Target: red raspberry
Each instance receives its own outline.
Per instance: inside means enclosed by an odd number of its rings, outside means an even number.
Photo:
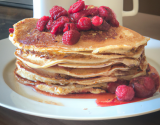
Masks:
[[[71,45],[75,44],[79,41],[80,35],[80,33],[76,30],[68,30],[70,31],[66,31],[63,35],[62,40],[63,43],[67,45]]]
[[[71,22],[70,21],[69,17],[63,16],[59,17],[56,21],[61,21],[62,20],[66,22],[67,23]]]
[[[120,101],[129,101],[133,99],[135,94],[135,93],[132,87],[124,85],[121,85],[117,87],[116,92],[117,99]]]
[[[87,12],[88,11],[85,10],[75,13],[69,15],[71,22],[76,23],[78,23],[78,20],[82,17],[86,17],[87,16]]]
[[[100,17],[104,18],[107,22],[108,21],[112,19],[113,15],[112,10],[108,7],[104,6],[100,6],[99,9],[99,13]]]
[[[54,23],[54,21],[51,17],[46,26],[46,28],[49,30],[53,27]]]
[[[14,28],[9,28],[9,33],[13,33],[14,32]]]
[[[79,30],[87,30],[91,29],[92,26],[91,19],[87,17],[84,17],[80,18],[78,22],[77,27]]]
[[[62,16],[67,16],[68,15],[67,11],[63,8],[59,6],[54,6],[54,7],[50,9],[50,14],[51,16],[54,20]]]
[[[155,85],[153,80],[151,80],[153,79],[147,76],[140,76],[142,77],[138,77],[134,78],[131,80],[129,85],[133,87],[135,91],[135,95],[136,97],[145,98],[149,97],[153,95],[155,91]]]
[[[96,26],[92,25],[92,29],[95,30],[97,30],[108,31],[110,27],[110,23],[109,25],[104,19],[103,22],[100,26]]]
[[[70,22],[70,19],[69,18],[65,16],[62,16],[60,17],[56,20],[55,21],[51,18],[48,22],[46,26],[46,27],[49,31],[53,26],[59,22],[64,21],[66,23]]]
[[[107,91],[110,93],[115,93],[116,89],[119,85],[127,85],[129,83],[127,81],[123,81],[119,80],[115,82],[111,82],[107,84]]]
[[[110,25],[114,27],[118,27],[119,25],[119,23],[116,18],[112,18],[110,21]]]
[[[42,17],[38,20],[38,21],[36,25],[36,27],[39,31],[43,31],[45,29],[46,25],[48,22],[50,18],[48,17],[50,16],[44,16]]]
[[[52,28],[50,32],[52,32],[50,33],[55,35],[62,32],[64,27],[65,21],[61,20],[62,21],[57,21]]]
[[[72,5],[70,7],[68,11],[68,13],[71,13],[69,14],[74,13],[75,13],[80,11],[84,9],[85,6],[84,1],[80,0],[78,1]]]
[[[154,82],[155,86],[155,92],[154,93],[157,91],[160,85],[160,80],[159,82],[160,78],[159,80],[159,74],[155,68],[149,65],[148,68],[149,68],[148,72],[150,79],[151,77]]]
[[[75,23],[65,23],[63,31],[64,32],[71,30],[78,30],[77,27]]]
[[[159,75],[155,73],[152,73],[148,76],[151,77],[155,84],[155,90],[154,94],[156,91],[156,89],[157,91],[160,85],[159,79]]]
[[[92,19],[92,24],[95,26],[99,26],[103,23],[103,19],[102,18],[98,16],[94,16]]]
[[[85,8],[87,11],[87,16],[98,16],[99,12],[98,7],[96,7],[92,5],[86,5]]]
[[[87,10],[90,5],[85,5],[84,11],[85,10]]]

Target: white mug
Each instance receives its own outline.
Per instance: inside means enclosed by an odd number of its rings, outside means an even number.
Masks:
[[[120,25],[123,25],[122,21],[122,17],[125,16],[133,16],[137,14],[138,12],[139,6],[138,2],[139,4],[139,0],[133,0],[133,10],[129,11],[123,11],[123,0],[84,0],[86,5],[90,5],[99,6],[97,7],[102,6],[107,6],[111,8],[114,12],[116,15],[117,20],[119,21]]]
[[[56,5],[61,6],[67,10],[68,10],[71,5],[77,1],[78,0],[33,0],[33,17],[35,18],[39,18],[45,15],[46,16],[50,16],[49,11],[52,7]]]

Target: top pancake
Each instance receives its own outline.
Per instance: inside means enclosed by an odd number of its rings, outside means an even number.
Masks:
[[[45,51],[59,51],[68,52],[66,51],[72,52],[85,51],[89,51],[92,53],[122,53],[132,51],[141,45],[145,45],[149,39],[141,35],[136,32],[129,29],[121,26],[117,27],[112,27],[107,31],[81,31],[81,36],[79,40],[76,44],[72,45],[66,45],[62,43],[62,34],[60,34],[56,36],[53,35],[49,32],[41,32],[36,29],[36,24],[38,20],[39,19],[31,18],[27,18],[15,24],[14,25],[14,32],[13,37],[10,37],[10,39],[15,46],[22,49],[32,50],[44,52]]]

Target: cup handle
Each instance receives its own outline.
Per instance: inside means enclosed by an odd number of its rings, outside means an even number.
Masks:
[[[137,14],[138,13],[139,5],[139,0],[133,0],[133,10],[129,11],[122,11],[122,16],[133,16]]]

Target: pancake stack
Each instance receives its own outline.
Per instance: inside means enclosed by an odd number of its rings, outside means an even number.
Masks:
[[[146,75],[146,71],[148,64],[144,52],[144,48],[147,43],[149,39],[141,35],[136,32],[129,29],[121,26],[117,27],[112,27],[107,31],[81,31],[81,36],[78,42],[74,45],[66,45],[62,43],[62,34],[57,35],[55,36],[48,32],[41,32],[36,29],[36,24],[39,19],[29,18],[18,22],[14,26],[14,33],[9,37],[11,41],[17,48],[15,55],[17,57],[15,73],[15,76],[18,82],[27,85],[32,85],[36,90],[52,94],[61,95],[66,95],[72,93],[95,93],[93,94],[105,93],[107,89],[107,84],[111,82],[115,82],[118,80],[130,80],[133,78],[141,76]]]

